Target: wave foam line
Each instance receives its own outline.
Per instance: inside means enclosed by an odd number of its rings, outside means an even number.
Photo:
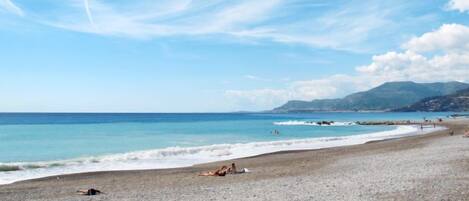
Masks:
[[[412,135],[416,135],[444,129],[443,127],[429,128],[422,131],[417,126],[398,126],[395,130],[378,132],[367,134],[338,137],[328,137],[261,142],[230,144],[222,144],[194,147],[172,147],[161,149],[150,150],[100,156],[79,158],[59,161],[4,163],[0,163],[0,184],[8,184],[18,181],[58,175],[87,172],[103,171],[157,169],[184,167],[196,164],[253,156],[268,153],[290,150],[309,150],[349,145],[362,144],[371,141],[395,138]]]
[[[288,126],[349,126],[356,125],[356,123],[352,122],[330,122],[324,123],[321,121],[317,122],[311,121],[302,121],[292,120],[290,121],[276,122],[272,123],[275,125]]]

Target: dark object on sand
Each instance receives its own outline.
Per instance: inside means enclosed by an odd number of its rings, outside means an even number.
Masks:
[[[454,131],[451,130],[449,133],[450,136],[453,136],[454,135]]]
[[[102,192],[99,190],[91,188],[92,189],[84,190],[79,190],[76,192],[82,195],[86,195],[88,196],[101,194]]]

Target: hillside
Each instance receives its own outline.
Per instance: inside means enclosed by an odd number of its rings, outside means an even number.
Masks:
[[[460,90],[468,88],[469,84],[458,82],[436,83],[418,83],[406,81],[407,82],[391,82],[385,83],[379,86],[363,92],[354,93],[340,99],[324,99],[308,101],[300,101],[296,100],[290,101],[283,105],[273,110],[273,112],[294,112],[317,111],[356,111],[371,110],[386,111],[410,105],[425,98],[446,95],[454,93]]]
[[[414,104],[395,110],[396,111],[412,112],[414,111],[437,112],[443,112],[447,111],[462,112],[469,111],[469,87],[467,89],[456,92],[456,93],[444,96],[441,96],[426,98]]]

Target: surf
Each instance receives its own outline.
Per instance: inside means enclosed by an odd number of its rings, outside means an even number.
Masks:
[[[291,120],[287,121],[275,122],[272,124],[282,126],[352,126],[357,124],[353,122],[344,122],[326,121],[316,121],[318,122],[312,121],[302,121],[294,120]]]
[[[389,139],[406,136],[422,134],[443,129],[442,127],[430,128],[421,131],[417,126],[398,126],[392,130],[356,135],[323,137],[259,142],[224,144],[217,144],[204,146],[188,147],[181,147],[177,146],[159,149],[146,150],[97,156],[82,157],[66,160],[31,162],[22,162],[0,163],[0,184],[6,184],[18,181],[65,174],[101,171],[130,170],[157,169],[184,167],[202,163],[234,159],[281,151],[294,150],[310,150],[333,147],[350,145],[361,144],[371,141]]]

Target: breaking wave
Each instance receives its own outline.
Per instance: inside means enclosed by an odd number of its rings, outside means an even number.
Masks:
[[[356,125],[356,123],[352,122],[342,122],[324,121],[320,121],[316,122],[312,121],[302,121],[292,120],[290,121],[276,122],[272,123],[275,125],[288,126],[349,126]]]
[[[362,144],[370,141],[394,138],[410,135],[414,135],[426,133],[443,128],[441,127],[425,129],[423,132],[418,128],[414,126],[398,126],[393,130],[357,135],[337,137],[327,137],[260,142],[229,144],[219,144],[206,146],[192,147],[172,147],[161,149],[149,150],[99,156],[85,157],[66,160],[55,161],[0,163],[0,184],[6,184],[18,181],[57,175],[86,172],[102,171],[156,169],[170,168],[190,166],[196,164],[252,156],[280,151],[295,150],[316,149],[357,144]]]

